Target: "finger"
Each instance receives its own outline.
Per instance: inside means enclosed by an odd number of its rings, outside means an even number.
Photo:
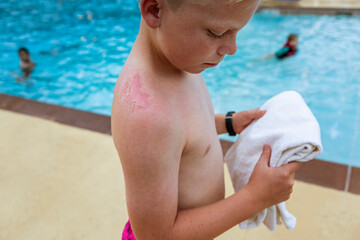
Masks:
[[[263,163],[263,162],[268,166],[270,165],[271,149],[272,148],[268,145],[266,143],[263,147],[263,151],[260,157],[259,162]]]

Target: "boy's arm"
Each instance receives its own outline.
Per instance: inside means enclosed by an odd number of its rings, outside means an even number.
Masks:
[[[232,115],[232,119],[233,127],[234,131],[238,134],[247,126],[254,120],[260,118],[264,115],[266,111],[262,111],[258,108],[250,110],[247,111],[237,112]],[[227,133],[227,131],[225,121],[225,114],[219,114],[215,115],[215,122],[217,133],[218,135],[222,134]]]
[[[178,179],[180,159],[185,142],[184,133],[176,122],[176,118],[165,113],[148,111],[125,114],[120,115],[114,111],[112,128],[114,141],[120,157],[125,178],[127,206],[134,233],[137,240],[165,239],[211,239],[219,235],[240,222],[254,215],[259,211],[269,206],[287,199],[290,193],[292,184],[291,174],[295,170],[295,164],[289,171],[284,168],[269,168],[267,164],[270,157],[270,150],[265,151],[248,184],[243,190],[226,199],[207,206],[188,210],[178,211]]]
[[[232,227],[253,216],[260,211],[268,207],[289,199],[292,190],[294,173],[302,164],[294,162],[279,168],[270,168],[268,164],[270,159],[271,151],[270,146],[264,146],[264,150],[247,185],[242,189],[231,196],[225,199],[210,205],[198,208],[178,212],[175,225],[172,231],[172,239],[212,239],[226,231]]]
[[[152,106],[148,109],[142,109],[136,112],[128,112],[125,105],[126,110],[118,111],[118,109],[113,110],[112,117],[112,131],[114,142],[120,158],[125,180],[127,208],[132,227],[137,240],[147,239],[169,239],[170,234],[175,222],[178,205],[178,181],[179,167],[182,150],[184,146],[184,137],[183,133],[177,126],[176,117],[157,110]]]

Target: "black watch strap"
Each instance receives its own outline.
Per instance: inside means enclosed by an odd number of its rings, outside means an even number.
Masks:
[[[230,136],[235,136],[236,134],[233,128],[232,120],[232,116],[235,112],[233,111],[231,111],[227,113],[225,118],[226,128]]]

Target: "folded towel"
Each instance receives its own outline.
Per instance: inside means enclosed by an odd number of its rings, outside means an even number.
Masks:
[[[272,150],[270,162],[270,167],[278,167],[293,161],[303,162],[312,160],[322,152],[320,129],[319,124],[301,96],[296,92],[292,91],[288,91],[279,94],[266,102],[260,109],[268,111],[263,117],[253,122],[242,131],[237,140],[225,155],[225,159],[235,191],[238,191],[246,185],[262,152],[263,145],[267,144],[271,146]],[[240,224],[240,228],[247,229],[256,227],[263,223],[272,231],[276,231],[276,224],[280,224],[280,217],[288,230],[295,228],[296,222],[296,218],[286,210],[285,201],[276,205],[270,207],[260,212],[251,218],[246,220]]]

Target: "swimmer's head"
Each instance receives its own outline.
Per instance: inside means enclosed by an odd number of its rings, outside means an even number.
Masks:
[[[296,34],[290,34],[288,37],[287,42],[288,40],[289,44],[293,46],[297,46],[298,42],[298,35]]]
[[[18,53],[21,60],[24,61],[28,61],[30,58],[30,54],[28,50],[26,48],[22,47],[18,49]]]

